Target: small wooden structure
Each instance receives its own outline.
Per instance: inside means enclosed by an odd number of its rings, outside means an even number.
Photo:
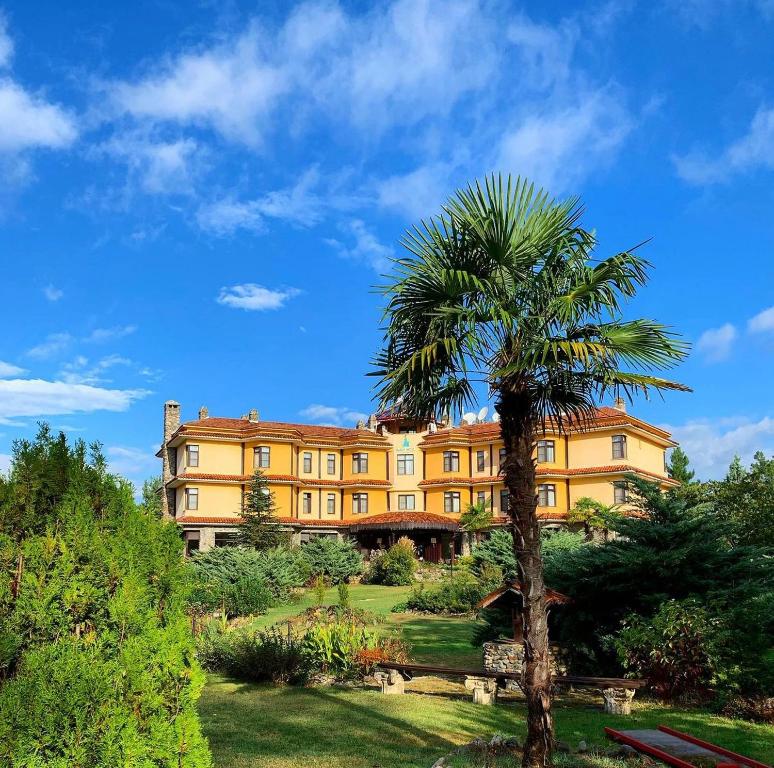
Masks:
[[[479,610],[491,608],[510,611],[513,633],[513,641],[517,643],[523,642],[523,622],[522,618],[523,606],[523,587],[517,580],[506,581],[503,586],[486,595],[475,607]],[[546,587],[546,605],[548,609],[553,605],[570,603],[570,597]]]

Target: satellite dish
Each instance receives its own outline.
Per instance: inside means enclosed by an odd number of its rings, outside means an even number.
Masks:
[[[482,423],[487,415],[488,413],[488,408],[489,407],[485,406],[480,409],[480,410],[477,416],[477,421],[478,423]]]
[[[475,423],[477,418],[475,413],[469,412],[462,415],[462,421],[466,424],[471,425]]]
[[[499,423],[500,419],[500,417],[499,413],[495,412],[492,416],[492,422],[497,423]]]

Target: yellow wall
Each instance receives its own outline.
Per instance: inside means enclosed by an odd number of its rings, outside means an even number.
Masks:
[[[288,475],[293,474],[292,454],[294,449],[292,444],[280,442],[273,442],[269,440],[259,440],[257,441],[251,441],[246,444],[244,450],[244,460],[245,474],[252,474],[257,467],[254,467],[254,448],[261,446],[266,446],[270,448],[270,466],[262,470],[268,474],[281,474]]]
[[[241,485],[225,485],[188,483],[176,489],[176,500],[177,516],[185,515],[190,516],[239,516],[241,509]],[[198,489],[198,510],[194,511],[185,510],[185,487],[194,487]]]
[[[356,481],[358,480],[378,479],[383,480],[387,480],[387,458],[388,452],[384,449],[362,448],[348,448],[343,451],[343,479]],[[364,453],[368,455],[368,471],[364,473],[352,473],[352,456],[356,453]]]
[[[291,500],[294,489],[293,486],[273,483],[269,482],[269,487],[274,497],[275,513],[278,517],[291,517],[292,504]]]
[[[426,489],[426,511],[434,514],[458,516],[457,514],[448,513],[444,512],[444,496],[445,492],[459,492],[460,496],[460,513],[464,512],[470,503],[470,488],[466,486],[443,486],[439,487],[431,486]]]
[[[364,513],[353,514],[353,506],[352,497],[354,493],[368,493],[368,510],[367,515],[370,516],[387,512],[387,491],[383,489],[371,488],[366,488],[358,489],[346,488],[343,494],[344,499],[343,504],[343,519],[357,519],[365,517]]]
[[[588,497],[607,505],[614,505],[614,488],[613,483],[624,479],[624,475],[606,475],[598,477],[575,477],[570,479],[570,508],[574,507],[578,500],[583,497]]]
[[[571,435],[569,446],[569,465],[574,468],[593,467],[622,464],[627,464],[655,474],[664,475],[664,446],[659,444],[625,428],[617,430],[584,433]],[[612,437],[617,434],[625,434],[627,439],[627,457],[623,459],[612,459]]]
[[[433,446],[425,451],[425,475],[426,479],[437,479],[445,477],[470,477],[470,448],[463,446],[453,445],[445,447],[437,447]],[[459,470],[451,472],[444,472],[443,463],[443,455],[446,450],[451,451],[455,451],[459,453]]]
[[[415,500],[415,506],[414,511],[424,511],[423,500],[423,494],[418,485],[422,478],[423,452],[417,445],[423,440],[423,435],[418,433],[387,434],[392,447],[389,456],[389,479],[392,485],[390,492],[390,511],[399,511],[398,503],[398,496],[408,493],[413,493]],[[410,455],[414,457],[414,473],[410,475],[398,475],[398,455]]]
[[[191,439],[177,447],[177,474],[185,472],[193,473],[226,474],[238,475],[242,474],[241,453],[241,444],[210,441],[200,439]],[[186,467],[186,444],[199,445],[199,466],[190,468]]]

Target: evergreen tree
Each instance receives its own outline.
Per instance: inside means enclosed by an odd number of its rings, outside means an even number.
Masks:
[[[590,497],[581,497],[576,502],[574,506],[569,512],[567,518],[568,523],[579,523],[583,525],[584,533],[587,538],[591,538],[594,531],[606,531],[609,527],[609,521],[614,512],[613,506],[606,505]]]
[[[679,445],[672,450],[667,469],[669,477],[684,485],[687,485],[693,482],[695,476],[695,472],[689,469],[690,462],[687,455]]]
[[[142,507],[149,515],[160,518],[162,517],[162,500],[161,495],[162,477],[158,475],[145,480],[142,487]]]
[[[238,541],[241,545],[251,548],[262,550],[288,543],[289,539],[289,534],[276,519],[273,495],[270,490],[266,479],[260,470],[256,470],[252,479],[249,490],[244,497],[242,509],[242,516],[244,521],[240,527]]]

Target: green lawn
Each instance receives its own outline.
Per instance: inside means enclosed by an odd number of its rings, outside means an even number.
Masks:
[[[216,768],[392,768],[428,768],[438,757],[477,737],[499,733],[524,736],[524,705],[519,701],[510,701],[491,707],[473,705],[454,684],[421,686],[433,693],[385,696],[376,691],[353,688],[297,688],[247,684],[211,675],[199,705],[205,732],[211,742]],[[598,702],[588,695],[563,696],[554,703],[558,738],[575,746],[582,738],[589,744],[605,744],[603,725],[625,728],[654,727],[662,722],[767,762],[774,762],[774,728],[725,719],[701,711],[673,709],[635,700],[635,713],[629,719],[603,715]],[[386,617],[385,630],[399,625],[416,661],[426,663],[443,660],[448,666],[481,666],[480,651],[469,644],[476,621],[469,619],[391,613],[391,607],[404,598],[410,588],[353,585],[350,590],[351,604]],[[256,626],[265,627],[293,616],[315,603],[310,591],[300,603],[277,608],[255,620]],[[338,601],[335,588],[326,593],[326,604]],[[606,768],[602,762],[588,768]],[[454,695],[438,695],[445,689]]]
[[[212,746],[216,768],[352,768],[428,768],[440,756],[475,737],[502,733],[524,736],[524,706],[519,702],[486,707],[443,696],[411,694],[387,697],[377,691],[346,688],[301,688],[243,684],[212,675],[199,704],[204,728]],[[625,728],[654,727],[660,722],[692,733],[764,761],[774,761],[774,728],[716,717],[703,712],[672,709],[640,702],[631,718],[607,716],[585,699],[564,698],[557,700],[555,711],[558,737],[574,745],[582,738],[590,744],[604,744],[603,724]]]

